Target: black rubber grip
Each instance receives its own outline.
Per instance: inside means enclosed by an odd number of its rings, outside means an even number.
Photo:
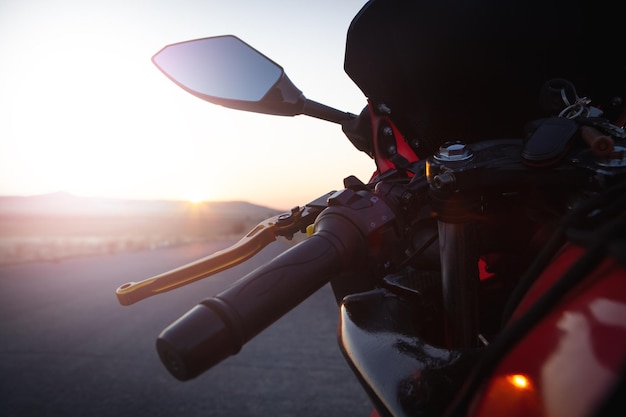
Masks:
[[[166,368],[179,380],[192,379],[229,356],[237,353],[244,344],[326,284],[333,275],[357,263],[365,250],[365,240],[358,228],[345,216],[331,212],[318,218],[315,234],[239,280],[233,286],[219,294],[203,301],[165,329],[157,338],[157,351]]]

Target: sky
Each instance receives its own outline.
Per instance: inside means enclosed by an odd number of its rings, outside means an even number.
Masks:
[[[152,64],[151,57],[165,45],[186,40],[233,33],[281,65],[291,80],[308,98],[357,115],[366,104],[366,98],[343,70],[346,32],[351,21],[367,0],[266,1],[248,0],[5,0],[0,3],[0,195],[32,195],[62,191],[82,196],[142,199],[205,200],[242,200],[279,209],[302,205],[329,191],[342,188],[342,178],[352,174],[366,181],[375,169],[372,159],[352,146],[338,125],[305,116],[285,117],[237,111],[203,101],[177,87]]]

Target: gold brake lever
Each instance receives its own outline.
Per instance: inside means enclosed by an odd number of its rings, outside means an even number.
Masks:
[[[116,295],[120,304],[125,306],[133,304],[143,299],[178,288],[235,266],[251,258],[270,243],[276,240],[276,236],[286,236],[290,238],[296,232],[311,224],[323,209],[322,205],[308,205],[303,208],[295,207],[290,212],[274,216],[261,222],[253,229],[235,244],[223,250],[214,253],[206,257],[153,277],[137,282],[127,282],[116,289]]]

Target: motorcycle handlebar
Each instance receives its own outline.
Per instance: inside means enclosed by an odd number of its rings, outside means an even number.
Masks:
[[[244,344],[307,298],[329,281],[332,276],[357,263],[365,250],[366,240],[356,225],[343,214],[326,210],[319,217],[316,223],[315,232],[312,236],[245,276],[228,289],[217,295],[204,300],[164,330],[159,336],[156,344],[160,359],[172,375],[182,381],[192,379],[228,357],[237,353]]]

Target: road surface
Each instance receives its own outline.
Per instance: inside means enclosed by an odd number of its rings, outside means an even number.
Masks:
[[[205,297],[220,292],[231,283],[284,249],[287,245],[280,241],[271,244],[251,261],[217,276],[127,307],[118,305],[114,292],[115,288],[124,282],[143,279],[204,256],[232,242],[199,244],[141,252],[5,266],[0,268],[0,416],[221,416],[368,416],[372,408],[344,360],[336,344],[337,309],[330,289],[326,286],[245,346],[237,356],[231,357],[197,379],[182,383],[170,376],[158,359],[154,346],[156,337],[161,330]]]

